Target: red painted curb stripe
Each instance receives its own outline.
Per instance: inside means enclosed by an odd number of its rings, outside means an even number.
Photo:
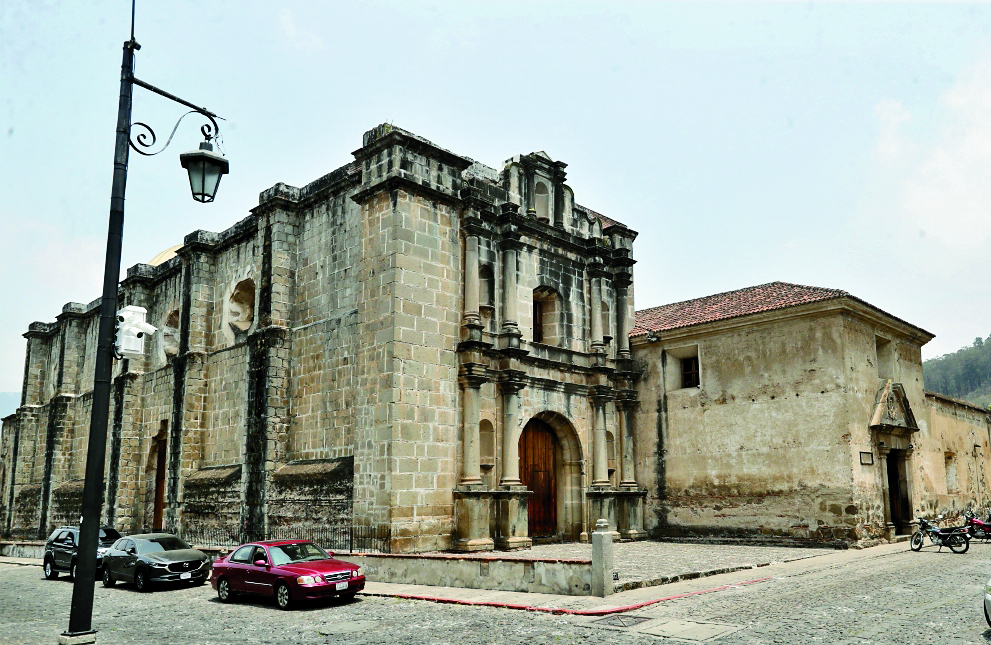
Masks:
[[[673,595],[631,605],[615,608],[595,610],[576,610],[560,608],[549,608],[510,603],[503,603],[492,601],[477,601],[407,594],[385,594],[362,592],[362,595],[393,597],[416,600],[421,600],[446,604],[454,604],[476,606],[483,606],[560,614],[591,616],[597,616],[630,611],[658,603],[681,598],[727,590],[736,587],[754,584],[770,580],[773,578],[765,577],[717,587],[709,589]]]

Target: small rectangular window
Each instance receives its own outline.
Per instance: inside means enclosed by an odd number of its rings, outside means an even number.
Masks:
[[[699,370],[699,360],[697,356],[690,357],[681,359],[681,365],[682,387],[687,388],[698,387],[700,383]]]

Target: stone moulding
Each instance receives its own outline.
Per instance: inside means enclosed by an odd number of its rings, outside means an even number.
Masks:
[[[240,464],[232,465],[208,467],[199,470],[187,476],[184,483],[186,488],[201,488],[228,485],[240,479],[241,475],[242,465]]]

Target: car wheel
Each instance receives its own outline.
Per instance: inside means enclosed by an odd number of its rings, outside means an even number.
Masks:
[[[955,553],[965,553],[969,548],[970,543],[968,539],[962,535],[958,534],[949,536],[947,543],[950,549]]]
[[[232,602],[235,598],[235,594],[231,588],[229,581],[225,577],[221,577],[217,583],[218,598],[223,602],[227,603]]]
[[[74,560],[70,565],[69,573],[69,577],[74,580],[76,577],[76,563]]]
[[[56,579],[59,574],[57,570],[55,570],[54,564],[51,558],[46,558],[44,562],[44,575],[46,579],[51,580]]]
[[[910,546],[911,550],[916,551],[920,551],[923,545],[924,539],[924,535],[920,532],[916,532],[913,536],[911,540]]]
[[[149,590],[150,584],[147,578],[147,574],[144,569],[139,569],[135,572],[135,576],[134,580],[136,589],[140,592],[145,592]]]
[[[278,583],[275,588],[275,597],[277,606],[281,609],[285,610],[291,608],[292,601],[289,588],[285,583]]]
[[[108,566],[102,566],[102,582],[104,587],[111,587],[115,586],[116,582],[112,575]]]

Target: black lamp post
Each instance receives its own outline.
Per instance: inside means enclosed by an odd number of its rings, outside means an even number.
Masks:
[[[59,637],[59,643],[77,645],[95,642],[95,632],[92,628],[92,617],[98,536],[104,491],[104,471],[113,361],[118,284],[120,269],[126,179],[129,147],[146,156],[160,153],[171,141],[171,136],[161,150],[153,153],[142,151],[155,143],[154,130],[142,123],[134,123],[145,128],[152,138],[149,143],[146,133],[138,134],[136,143],[130,140],[133,85],[137,85],[177,102],[206,117],[211,122],[200,127],[207,141],[200,144],[200,150],[180,155],[182,165],[188,171],[194,199],[201,202],[213,201],[221,176],[228,173],[229,164],[225,158],[213,152],[210,142],[220,132],[214,114],[133,77],[134,52],[141,47],[134,39],[134,5],[132,0],[132,24],[130,40],[124,43],[110,213],[96,360],[90,431],[88,443],[76,572],[73,589],[68,630]]]

